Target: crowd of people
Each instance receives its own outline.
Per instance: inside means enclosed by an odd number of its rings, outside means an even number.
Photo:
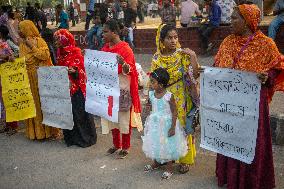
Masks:
[[[0,18],[0,58],[1,64],[19,57],[25,57],[27,72],[36,109],[36,116],[24,121],[27,139],[36,140],[41,140],[49,138],[59,140],[63,137],[67,146],[76,145],[82,147],[88,147],[94,145],[97,140],[97,132],[92,116],[85,111],[86,87],[86,74],[82,49],[76,47],[74,36],[68,31],[69,25],[69,16],[61,5],[56,6],[60,24],[58,30],[54,33],[46,27],[46,22],[42,18],[40,9],[36,4],[37,16],[33,17],[32,10],[29,5],[23,19],[9,6],[2,6]],[[163,166],[167,167],[162,175],[162,179],[169,179],[173,173],[173,164],[177,162],[179,166],[179,172],[183,174],[191,170],[190,166],[194,164],[196,156],[194,126],[199,122],[188,119],[189,112],[199,107],[198,78],[203,69],[199,66],[197,56],[193,50],[181,48],[174,18],[165,16],[168,11],[175,11],[167,8],[171,6],[171,1],[165,0],[165,9],[161,12],[163,23],[158,27],[156,39],[157,51],[153,56],[149,78],[149,90],[146,107],[151,112],[145,123],[142,149],[147,157],[153,160],[153,164],[145,165],[144,171],[151,172]],[[273,40],[262,33],[258,28],[261,17],[261,12],[255,4],[240,4],[233,9],[231,20],[233,34],[225,38],[221,45],[215,58],[214,67],[229,68],[244,71],[256,72],[261,83],[261,91],[259,107],[259,121],[254,161],[249,164],[218,154],[216,161],[216,174],[219,186],[227,185],[229,189],[238,188],[269,189],[275,187],[274,170],[269,115],[269,104],[275,91],[284,91],[284,59],[278,50]],[[119,150],[118,157],[122,159],[128,155],[131,145],[131,137],[132,127],[142,128],[141,115],[141,106],[138,88],[138,74],[132,49],[130,32],[125,30],[133,27],[136,20],[136,12],[131,3],[122,3],[122,8],[110,0],[106,0],[104,4],[95,4],[90,1],[87,20],[95,17],[95,25],[89,30],[88,37],[94,41],[92,48],[106,52],[116,53],[118,57],[118,71],[120,83],[127,85],[128,102],[120,102],[125,108],[120,110],[118,116],[118,123],[114,123],[107,120],[101,119],[103,127],[112,132],[113,146],[107,150],[107,154],[113,154]],[[54,66],[52,65],[66,66],[68,69],[74,126],[72,130],[62,130],[42,124],[43,119],[38,89],[37,68],[41,66]],[[220,6],[214,1],[208,0],[210,12],[208,26],[200,29],[204,41],[208,40],[207,34],[219,24],[221,17]],[[4,126],[1,131],[11,135],[15,134],[19,128],[17,122],[5,122],[5,103],[1,102],[1,119]],[[201,13],[196,4],[188,0],[183,4],[194,8],[189,12],[200,17]],[[282,10],[277,3],[276,14],[282,14]],[[76,15],[71,10],[71,17]],[[89,29],[89,22],[84,29]]]
[[[259,1],[255,0],[206,0],[202,1],[196,0],[172,1],[174,0],[154,1],[147,5],[141,0],[137,1],[133,0],[128,1],[122,0],[107,0],[103,3],[98,4],[91,0],[89,5],[85,28],[87,31],[89,28],[90,19],[94,18],[95,22],[95,26],[88,31],[88,38],[89,48],[96,49],[100,49],[102,44],[101,35],[101,25],[109,18],[117,19],[123,29],[121,36],[132,48],[134,47],[133,30],[138,16],[140,23],[144,22],[144,16],[147,15],[153,17],[160,16],[162,24],[170,24],[176,26],[178,20],[180,20],[181,27],[198,26],[201,40],[201,46],[204,52],[210,52],[214,45],[215,44],[209,42],[209,39],[214,30],[220,26],[226,26],[231,25],[231,16],[236,5],[244,3],[251,4],[255,3],[259,5]],[[284,22],[283,15],[283,0],[277,0],[272,14],[277,16],[270,24],[269,29],[268,36],[275,40],[277,31]]]
[[[221,25],[231,25],[231,16],[235,6],[244,3],[250,4],[254,3],[259,4],[257,0],[190,0],[178,1],[170,0],[158,1],[152,0],[147,5],[147,1],[139,0],[106,0],[102,3],[98,3],[94,0],[90,0],[88,4],[87,9],[85,28],[87,32],[88,46],[91,49],[101,49],[103,44],[102,31],[102,27],[105,22],[110,19],[115,19],[119,21],[121,32],[120,37],[129,44],[132,49],[135,46],[134,41],[133,31],[136,27],[136,20],[140,23],[144,23],[144,17],[149,16],[153,17],[160,16],[162,24],[169,24],[176,25],[178,19],[182,27],[198,26],[203,52],[207,53],[211,51],[215,44],[209,42],[209,39],[214,30]],[[73,28],[79,22],[81,13],[79,4],[71,2],[65,9],[60,3],[53,9],[43,9],[38,2],[32,6],[28,3],[25,11],[24,18],[34,21],[40,32],[47,27],[47,21],[56,22],[57,28],[69,29],[69,22],[71,22]],[[277,0],[272,14],[276,16],[269,26],[268,36],[275,40],[278,29],[284,23],[283,14],[283,10],[284,4],[283,0]],[[91,21],[95,24],[90,28]],[[20,13],[17,9],[16,11],[20,16]]]

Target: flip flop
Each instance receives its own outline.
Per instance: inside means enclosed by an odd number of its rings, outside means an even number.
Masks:
[[[163,173],[161,178],[164,179],[170,179],[170,177],[174,174],[171,172],[166,171]]]
[[[147,165],[145,165],[144,168],[144,172],[150,172],[155,170],[159,168],[161,166],[154,167],[153,169],[153,166],[149,164]]]
[[[126,150],[121,150],[118,154],[118,158],[121,159],[127,158],[125,157],[130,153]]]
[[[120,149],[113,147],[109,149],[108,149],[107,153],[109,154],[113,154],[114,153],[118,150]]]

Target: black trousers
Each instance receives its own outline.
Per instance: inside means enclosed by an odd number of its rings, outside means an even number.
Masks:
[[[68,146],[76,145],[82,147],[87,147],[91,146],[96,143],[97,139],[97,136],[96,129],[92,115],[86,112],[85,109],[85,99],[81,90],[79,89],[76,93],[72,95],[71,99],[73,116],[74,126],[72,130],[69,130],[63,129],[64,138],[65,142]]]
[[[86,18],[85,29],[85,30],[89,30],[90,21],[94,18],[94,11],[88,10]]]
[[[199,33],[201,38],[201,45],[203,49],[207,49],[208,48],[208,44],[209,38],[211,35],[215,28],[217,28],[217,26],[215,26],[209,23],[210,24],[206,24],[202,25],[199,29]]]

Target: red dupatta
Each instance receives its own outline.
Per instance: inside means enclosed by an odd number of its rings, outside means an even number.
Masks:
[[[105,44],[103,48],[100,50],[107,52],[115,53],[121,56],[127,64],[129,64],[131,70],[129,74],[131,78],[130,89],[131,96],[133,101],[132,103],[133,103],[134,112],[136,113],[140,113],[141,112],[141,108],[140,99],[138,91],[138,73],[136,69],[135,60],[135,58],[132,50],[126,42],[122,41],[118,43],[111,47],[110,48],[109,43]],[[118,67],[118,72],[119,74],[122,73],[122,65],[119,64]]]
[[[85,69],[84,64],[84,58],[81,53],[81,49],[76,47],[75,45],[75,41],[73,36],[68,30],[64,29],[59,29],[54,35],[55,39],[59,41],[64,47],[58,49],[57,52],[57,66],[75,67],[78,73],[78,77],[76,78],[69,74],[69,79],[71,83],[71,87],[70,91],[71,95],[72,95],[79,90],[80,88],[84,96],[86,96],[86,81],[87,81]]]

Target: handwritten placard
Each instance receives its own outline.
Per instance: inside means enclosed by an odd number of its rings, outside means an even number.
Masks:
[[[85,50],[85,67],[87,75],[87,82],[86,103],[85,107],[86,111],[92,114],[100,116],[110,121],[118,123],[119,99],[120,93],[118,73],[117,55],[116,54],[99,51],[91,50]]]
[[[56,66],[52,67],[40,67],[38,70],[38,82],[40,98],[41,103],[41,107],[43,115],[43,123],[49,126],[52,126],[58,128],[72,130],[74,124],[73,119],[72,108],[69,85],[69,81],[67,67],[61,66]]]
[[[201,77],[201,84],[200,88],[201,102],[201,147],[241,161],[250,165],[254,158],[258,125],[260,92],[261,86],[256,74],[234,70],[221,68],[211,68],[207,67]]]
[[[1,76],[2,92],[2,96],[6,112],[6,121],[9,122],[17,121],[35,117],[36,115],[36,111],[33,97],[31,91],[28,74],[26,69],[25,58],[19,58],[12,62],[8,62],[1,65]]]

